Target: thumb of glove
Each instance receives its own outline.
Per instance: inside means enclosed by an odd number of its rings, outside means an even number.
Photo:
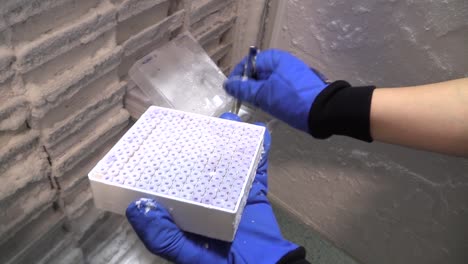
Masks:
[[[245,101],[253,105],[258,106],[258,103],[256,99],[258,93],[263,85],[265,81],[259,81],[251,79],[246,80],[239,76],[234,76],[225,81],[223,85],[225,90],[231,95],[242,101]]]
[[[186,239],[184,232],[177,227],[169,213],[162,205],[151,199],[141,198],[141,199],[131,203],[126,210],[126,215],[129,222],[137,234],[148,250],[157,255],[173,261],[177,258],[183,246]]]

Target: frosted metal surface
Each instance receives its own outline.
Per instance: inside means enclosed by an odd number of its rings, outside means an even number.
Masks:
[[[89,175],[98,207],[123,213],[123,209],[136,197],[148,194],[154,198],[163,197],[168,199],[190,204],[193,211],[198,206],[234,213],[242,212],[241,203],[248,193],[262,150],[264,127],[217,118],[198,115],[170,109],[151,106],[132,127],[91,171]],[[118,199],[127,204],[115,204]]]

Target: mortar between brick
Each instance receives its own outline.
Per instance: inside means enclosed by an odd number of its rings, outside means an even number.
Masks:
[[[79,24],[75,24],[50,34],[45,35],[36,40],[21,47],[17,47],[18,65],[18,70],[22,73],[29,71],[83,43],[87,43],[93,40],[116,25],[115,16],[116,12],[112,5],[104,1],[101,5],[88,15],[81,20]]]
[[[47,179],[33,183],[30,183],[20,190],[19,190],[13,195],[4,200],[0,201],[0,215],[2,216],[0,219],[0,236],[8,236],[9,233],[15,233],[11,230],[17,229],[30,221],[30,217],[49,205],[56,197],[56,192],[51,191],[48,179]]]
[[[213,61],[215,61],[215,62],[219,60],[227,54],[232,48],[232,43],[227,43],[229,44],[222,44],[218,47],[210,52],[209,50],[209,54]]]
[[[20,126],[24,124],[26,120],[29,116],[29,110],[26,99],[22,96],[11,98],[6,102],[0,105],[0,131],[11,130],[17,130]]]
[[[5,18],[7,25],[11,25],[22,22],[32,16],[66,2],[70,1],[72,0],[4,0],[1,9],[0,7],[0,12]]]
[[[36,182],[42,180],[46,179],[50,174],[50,168],[44,154],[39,149],[28,154],[22,154],[23,157],[21,161],[12,166],[1,175],[1,181],[3,182],[0,186],[0,200],[4,200],[9,196],[14,194],[18,190],[25,187],[27,184]]]
[[[74,193],[71,193],[68,197],[64,197],[64,207],[66,215],[72,220],[79,217],[84,213],[83,210],[87,210],[87,208],[82,208],[89,203],[92,206],[94,206],[93,198],[90,186],[88,181],[85,178],[79,185],[75,187]]]
[[[213,39],[220,38],[223,33],[233,26],[236,20],[236,17],[235,17],[228,19],[229,20],[220,21],[210,27],[204,28],[202,32],[195,36],[196,38],[202,46],[208,42]]]
[[[115,30],[112,29],[105,32],[94,40],[88,43],[79,45],[70,50],[47,62],[35,69],[28,72],[22,76],[27,89],[30,94],[33,95],[37,94],[36,97],[43,96],[51,91],[50,85],[58,84],[75,76],[80,76],[83,70],[88,69],[96,60],[114,52],[115,44]]]
[[[43,134],[45,137],[45,144],[48,149],[50,149],[64,139],[73,134],[87,125],[87,123],[95,119],[100,115],[117,103],[122,101],[125,90],[125,83],[117,83],[110,87],[103,96],[93,98],[93,100],[84,105],[82,110],[71,115],[67,118],[57,123],[50,129],[44,130]]]
[[[84,125],[82,129],[77,130],[75,133],[71,134],[66,138],[58,143],[48,148],[49,153],[54,161],[64,155],[68,152],[70,148],[79,144],[91,134],[104,124],[105,124],[116,115],[118,115],[122,110],[122,102],[123,101],[119,100],[112,106],[94,119]]]
[[[211,14],[217,12],[222,9],[234,2],[235,1],[229,0],[215,0],[207,2],[201,5],[192,5],[192,10],[190,16],[190,22],[192,26],[194,24],[205,18]]]
[[[126,41],[122,45],[124,51],[124,55],[128,56],[135,52],[139,49],[152,42],[162,39],[173,31],[179,28],[183,25],[183,20],[185,12],[183,9],[166,18],[160,22],[152,26],[147,28],[139,33],[133,36]]]
[[[56,178],[59,182],[61,187],[60,195],[66,199],[66,197],[71,196],[76,186],[77,186],[83,181],[88,181],[87,175],[91,170],[97,163],[111,148],[117,141],[125,132],[127,130],[128,126],[115,136],[110,138],[106,141],[99,142],[98,149],[93,152],[88,153],[85,159],[76,164],[73,168],[66,172],[63,176]]]
[[[58,2],[55,6],[45,9],[43,9],[39,12],[18,23],[12,24],[12,42],[14,46],[21,45],[26,42],[32,41],[42,35],[42,34],[51,33],[61,28],[66,27],[73,23],[82,16],[98,5],[99,0],[69,0],[67,1],[55,1]]]
[[[95,134],[91,135],[85,139],[79,144],[70,149],[67,153],[56,160],[53,165],[52,172],[52,177],[61,177],[64,173],[72,168],[83,159],[86,155],[86,153],[90,153],[96,150],[99,145],[95,142],[102,141],[106,142],[108,138],[112,137],[125,127],[128,122],[129,116],[128,112],[126,110],[122,109],[120,113],[111,119],[104,125],[96,129]]]
[[[71,92],[60,98],[62,100],[55,100],[55,106],[47,105],[49,109],[46,115],[41,120],[41,129],[47,130],[56,127],[56,124],[83,110],[82,108],[103,97],[109,92],[116,89],[109,89],[118,85],[119,80],[115,69],[98,78],[87,85]]]
[[[168,2],[168,0],[124,0],[120,5],[118,9],[118,22],[121,22],[129,18],[139,14],[144,11],[149,9],[164,2]]]
[[[39,132],[34,130],[30,130],[25,132],[11,138],[6,145],[0,146],[0,159],[2,162],[0,168],[0,173],[3,173],[10,166],[12,161],[22,159],[21,155],[31,152],[38,142],[39,136]]]
[[[137,34],[143,30],[156,24],[160,22],[164,19],[169,16],[169,12],[170,2],[166,1],[149,9],[145,10],[137,15],[129,18],[124,21],[118,23],[117,30],[117,35],[116,40],[119,45],[127,40],[131,37]]]
[[[59,82],[51,84],[50,92],[42,98],[36,98],[32,99],[33,108],[31,122],[32,127],[38,127],[42,118],[44,117],[49,110],[58,105],[64,100],[69,99],[81,89],[105,74],[116,68],[120,62],[121,48],[117,46],[111,53],[100,56],[92,61],[78,74],[69,76],[69,78],[63,78]]]
[[[0,46],[0,83],[4,82],[11,77],[14,73],[11,66],[15,60],[14,54],[11,50],[4,47]],[[2,44],[0,41],[0,45]]]

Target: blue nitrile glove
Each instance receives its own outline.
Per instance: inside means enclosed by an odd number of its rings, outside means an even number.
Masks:
[[[286,240],[282,236],[271,206],[267,198],[267,161],[271,140],[268,130],[265,134],[264,145],[265,151],[259,166],[235,237],[232,243],[212,239],[180,230],[173,221],[168,211],[154,200],[144,198],[130,204],[127,209],[126,214],[130,223],[139,237],[150,251],[155,254],[177,263],[275,263],[282,258],[285,254],[298,248],[298,246]],[[223,118],[240,121],[239,117],[230,113],[220,116]]]
[[[264,110],[277,118],[302,131],[309,132],[308,121],[309,112],[312,104],[316,97],[327,85],[319,73],[309,67],[299,59],[289,53],[279,50],[266,50],[258,53],[255,66],[256,72],[256,79],[242,79],[242,75],[246,59],[242,60],[234,69],[225,83],[224,86],[227,92],[242,101],[245,101]]]

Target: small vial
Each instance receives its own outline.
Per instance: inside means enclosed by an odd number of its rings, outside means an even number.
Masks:
[[[137,172],[133,172],[131,173],[129,178],[131,178],[136,181],[140,179],[140,176],[141,174]]]
[[[126,155],[119,155],[118,157],[118,161],[124,163],[126,163],[129,159],[130,158]]]
[[[120,171],[121,170],[115,167],[113,167],[109,169],[108,174],[111,176],[117,176],[119,173]]]
[[[213,199],[212,197],[203,197],[201,202],[204,204],[210,205],[212,203]]]
[[[223,200],[223,201],[227,201],[228,197],[228,194],[225,192],[218,192],[216,196],[216,199]]]
[[[170,165],[167,163],[165,163],[160,166],[160,170],[162,170],[164,172],[168,172],[170,169]]]
[[[157,186],[148,184],[147,186],[146,184],[146,190],[152,192],[156,192],[158,190]]]
[[[223,179],[223,183],[225,183],[229,185],[232,185],[236,179],[227,177],[224,177]]]
[[[145,171],[145,167],[141,165],[137,165],[133,170],[133,172],[134,172],[140,175]]]
[[[109,168],[101,166],[97,169],[98,172],[104,175],[105,175],[109,172],[108,171]]]
[[[133,157],[127,162],[132,164],[134,165],[137,165],[139,163],[140,159],[136,157]]]
[[[139,189],[145,190],[146,189],[146,185],[148,184],[141,182],[136,182],[138,183],[134,186],[137,187]]]
[[[237,203],[231,202],[226,202],[224,205],[224,209],[233,210],[234,210]]]
[[[219,186],[218,190],[220,191],[218,192],[230,192],[228,191],[232,188],[231,187],[229,184],[225,183],[221,183]]]
[[[221,199],[215,198],[216,199],[212,199],[210,204],[219,208],[227,209],[226,206],[227,208],[226,204],[226,201],[225,201]]]
[[[112,154],[108,156],[105,159],[104,164],[109,167],[109,166],[113,165],[111,164],[117,160],[117,159],[115,154]]]
[[[155,173],[155,169],[151,167],[146,167],[144,171],[144,174],[149,175],[153,175]]]
[[[166,179],[161,182],[161,186],[163,186],[165,188],[170,188],[172,185],[172,181],[167,179]]]
[[[185,182],[186,178],[186,176],[179,174],[178,174],[175,179],[180,182]]]
[[[112,182],[113,178],[110,176],[105,176],[104,179],[106,182]]]
[[[202,187],[198,186],[194,188],[192,192],[194,196],[197,195],[195,196],[203,197],[204,193],[205,195],[205,191],[206,191],[204,187]]]
[[[181,192],[179,192],[179,196],[177,197],[187,200],[191,200],[193,199],[193,195],[191,193],[187,193],[183,191]]]
[[[151,178],[150,176],[146,175],[142,175],[140,179],[140,181],[146,183],[150,182]]]
[[[191,172],[190,176],[198,179],[202,174],[202,173],[196,170],[195,170]]]
[[[124,165],[124,169],[129,170],[127,171],[131,171],[135,168],[136,164],[131,163],[127,163]]]
[[[179,182],[174,182],[176,183],[173,183],[171,188],[173,189],[180,190],[182,189],[183,185],[183,184]]]
[[[160,170],[157,170],[155,173],[155,177],[158,178],[162,178],[166,175],[164,171]]]
[[[124,178],[118,177],[114,177],[113,180],[114,183],[122,185],[123,183],[124,185],[125,180]]]
[[[233,188],[235,187],[237,189],[241,189],[243,186],[245,181],[243,180],[235,180],[233,184]]]
[[[193,192],[194,188],[194,186],[190,185],[186,185],[188,184],[184,185],[182,189],[184,192],[189,193],[189,194]]]
[[[170,168],[170,171],[174,173],[179,173],[181,171],[180,167],[174,166]]]
[[[172,196],[177,197],[179,196],[179,191],[176,189],[172,188],[168,190],[168,194]]]
[[[125,179],[129,178],[131,174],[129,171],[125,170],[121,170],[119,173],[119,177],[121,177]]]
[[[119,169],[122,169],[124,165],[124,163],[119,161],[115,161],[117,162],[114,162],[113,167],[115,167]]]
[[[205,166],[204,164],[200,163],[196,163],[193,167],[193,168],[195,171],[199,171],[200,172],[204,170]]]
[[[124,185],[132,187],[135,186],[135,181],[131,179],[126,179],[124,183]]]
[[[157,186],[161,185],[161,184],[164,179],[162,178],[156,177],[152,177],[150,181],[151,184],[155,186]]]

